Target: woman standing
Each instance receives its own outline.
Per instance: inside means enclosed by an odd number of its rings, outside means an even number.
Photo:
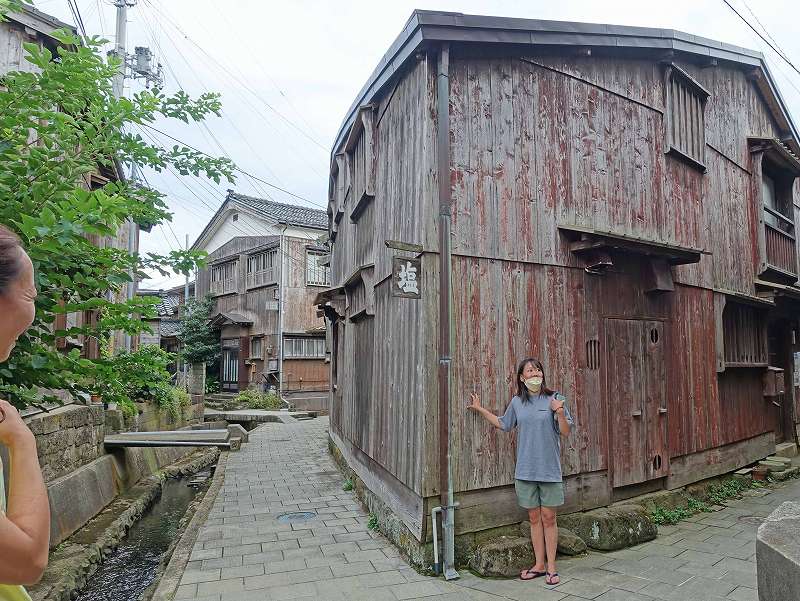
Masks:
[[[504,415],[499,417],[483,407],[477,395],[473,393],[468,409],[479,414],[494,427],[507,431],[518,428],[515,487],[519,505],[528,511],[531,529],[531,537],[536,561],[534,566],[523,571],[520,576],[523,581],[545,576],[545,583],[556,586],[560,581],[556,568],[556,556],[558,537],[556,518],[556,508],[564,503],[564,497],[560,457],[560,437],[569,435],[573,421],[562,397],[548,388],[541,362],[533,358],[527,358],[520,363],[517,372],[517,395],[512,398]]]
[[[48,560],[50,520],[49,503],[38,460],[35,438],[13,406],[5,400],[0,400],[0,444],[8,449],[9,461],[8,503],[6,508],[1,465],[0,470],[0,601],[28,601],[29,597],[21,585],[35,583],[40,579]],[[0,363],[7,360],[17,340],[33,322],[35,312],[34,301],[36,297],[33,266],[17,235],[0,225]]]

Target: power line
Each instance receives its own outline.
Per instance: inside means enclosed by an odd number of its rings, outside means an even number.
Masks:
[[[79,8],[74,0],[67,0],[67,3],[75,21],[76,26],[80,31],[84,40],[84,42],[88,41],[88,37],[86,33],[86,29]]]
[[[729,2],[729,0],[722,0],[745,24],[754,32],[784,61],[796,72],[800,75],[800,70],[765,37]]]
[[[756,21],[761,28],[767,36],[769,38],[785,57],[786,55],[785,51],[781,47],[772,35],[768,31],[758,17],[750,7],[745,0],[742,0],[742,2],[750,14]]]
[[[302,196],[298,195],[287,190],[250,173],[238,167],[234,167],[234,170],[250,177],[270,187],[278,190],[288,195],[304,201],[326,210],[327,207],[318,202],[315,202]],[[216,158],[207,153],[198,149],[193,146],[174,137],[146,123],[141,124],[173,141],[183,145],[192,150],[210,158]]]
[[[181,91],[185,91],[184,87],[181,83],[170,63],[160,43],[156,38],[154,27],[150,24],[146,13],[142,11],[143,22],[156,48],[163,59],[168,70]],[[204,120],[200,122],[201,128],[201,132],[205,137],[206,131],[226,158],[231,159],[231,157],[211,130]],[[178,50],[177,46],[173,42],[168,32],[165,32],[168,39],[184,62],[187,66],[191,68]],[[272,200],[268,192],[255,184],[253,187],[261,194]],[[252,151],[257,154],[245,137],[239,134]],[[197,75],[195,75],[202,88],[207,89]],[[230,119],[229,120],[230,124],[235,127]]]
[[[281,131],[272,124],[272,119],[258,106],[252,103],[247,94],[241,94],[237,98],[256,114],[262,117],[265,125],[275,132],[278,137],[285,137],[285,133]],[[231,69],[227,68],[212,57],[209,57],[214,61],[222,76],[232,82],[235,89],[241,87],[260,102],[264,100],[240,79],[235,79],[231,74]],[[195,68],[190,65],[170,33],[165,28],[165,33],[169,42],[198,81],[201,88],[206,88],[200,80]],[[296,148],[291,144],[286,145],[313,171],[321,177],[325,177],[312,162],[308,160],[307,154]],[[188,48],[196,53],[194,46],[201,47],[189,38],[174,22],[169,22],[177,32],[194,45]],[[235,125],[232,119],[228,118],[228,123],[240,134],[247,145],[252,149],[252,147],[247,139]],[[282,183],[278,177],[269,167],[267,162],[262,159],[262,163],[275,179]],[[197,54],[200,61],[207,62],[202,55]],[[223,115],[227,115],[227,111],[223,111]]]
[[[289,119],[274,107],[252,91],[247,84],[231,73],[231,70],[223,65],[212,55],[206,51],[203,47],[192,40],[174,21],[171,17],[149,0],[144,0],[151,8],[160,14],[188,41],[207,57],[220,67],[224,72],[228,72],[243,88],[249,91],[268,108],[289,125],[314,144],[324,151],[327,156],[328,150],[326,147]]]

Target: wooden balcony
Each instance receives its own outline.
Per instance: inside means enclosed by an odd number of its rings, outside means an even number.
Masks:
[[[769,223],[765,223],[765,237],[766,259],[768,268],[774,269],[785,275],[796,277],[798,273],[795,237],[786,231]],[[780,213],[765,209],[772,215],[776,217],[779,223],[785,224],[790,231],[794,231],[793,223]]]

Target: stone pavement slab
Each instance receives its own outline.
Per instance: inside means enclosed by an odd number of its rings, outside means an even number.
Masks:
[[[366,528],[368,516],[352,492],[343,491],[343,479],[327,450],[327,417],[308,420],[265,424],[250,432],[250,440],[239,453],[229,454],[223,484],[194,547],[175,598],[202,601],[279,601],[293,599],[340,601],[399,601],[403,600],[454,601],[518,599],[528,601],[756,601],[755,532],[762,518],[784,501],[800,499],[800,481],[788,481],[782,488],[749,496],[711,514],[700,514],[676,525],[662,527],[657,540],[612,553],[596,553],[559,560],[560,585],[549,588],[543,578],[532,581],[482,579],[464,570],[459,580],[450,582],[416,573],[383,536]],[[286,523],[277,519],[288,512],[311,512],[307,520]]]

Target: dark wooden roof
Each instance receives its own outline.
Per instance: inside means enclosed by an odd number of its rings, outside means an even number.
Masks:
[[[714,60],[739,64],[762,71],[763,76],[757,84],[765,94],[766,101],[781,126],[797,140],[799,136],[784,102],[760,52],[669,29],[470,15],[448,12],[415,10],[403,30],[383,56],[352,104],[340,128],[331,152],[331,163],[343,146],[360,107],[373,101],[403,67],[418,51],[442,43],[506,46],[520,48],[556,48],[560,47],[601,48],[609,52],[626,52],[639,55],[648,52],[653,54],[673,52],[694,60],[705,61]]]

